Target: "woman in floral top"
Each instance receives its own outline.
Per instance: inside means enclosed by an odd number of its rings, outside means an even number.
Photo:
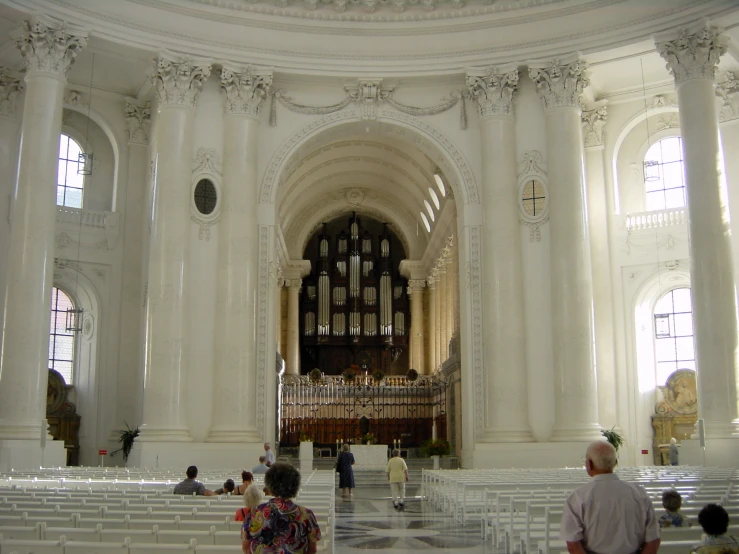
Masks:
[[[265,484],[274,497],[269,501],[250,511],[246,516],[242,530],[242,551],[246,554],[315,554],[317,550],[317,542],[322,536],[314,514],[311,510],[297,505],[290,500],[297,495],[300,484],[300,474],[296,468],[287,463],[274,463],[265,475]]]
[[[735,554],[739,553],[739,541],[733,536],[726,534],[729,526],[729,517],[727,512],[722,506],[715,504],[707,504],[701,511],[698,516],[698,520],[705,533],[701,542],[692,547],[691,553],[702,554]]]

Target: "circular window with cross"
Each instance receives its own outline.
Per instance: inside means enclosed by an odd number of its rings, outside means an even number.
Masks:
[[[526,222],[533,223],[540,223],[548,216],[548,204],[549,196],[547,186],[541,177],[529,177],[521,180],[519,191],[519,206],[522,216]]]

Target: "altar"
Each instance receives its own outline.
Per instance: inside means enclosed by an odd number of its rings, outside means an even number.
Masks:
[[[383,471],[386,469],[388,460],[388,445],[351,445],[350,452],[353,453],[355,460],[354,469],[363,470],[378,470]]]

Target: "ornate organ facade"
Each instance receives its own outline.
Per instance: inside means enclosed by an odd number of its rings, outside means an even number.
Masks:
[[[303,257],[311,261],[311,273],[303,282],[300,305],[301,339],[301,374],[318,367],[324,374],[337,375],[354,364],[370,373],[380,370],[387,374],[404,374],[408,369],[407,337],[410,326],[407,280],[399,274],[400,261],[406,256],[401,242],[387,225],[365,217],[361,218],[354,213],[348,218],[341,218],[322,225],[309,241]]]

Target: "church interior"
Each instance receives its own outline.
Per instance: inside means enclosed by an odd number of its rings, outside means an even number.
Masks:
[[[239,467],[259,456],[266,441],[285,454],[307,442],[334,455],[342,442],[398,446],[418,456],[430,440],[446,440],[459,468],[581,468],[585,445],[611,429],[624,439],[618,462],[624,467],[664,466],[671,438],[680,444],[681,464],[734,468],[739,434],[736,294],[739,253],[739,6],[732,0],[226,0],[0,0],[0,470],[100,465],[134,468]],[[125,429],[139,430],[128,457],[112,456]]]

